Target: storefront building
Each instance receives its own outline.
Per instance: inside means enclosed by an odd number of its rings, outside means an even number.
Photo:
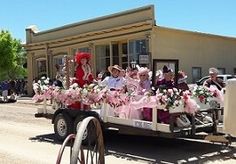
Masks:
[[[213,66],[219,68],[222,73],[227,73],[232,74],[236,72],[236,64],[232,59],[236,54],[236,38],[227,37],[188,31],[180,30],[157,26],[155,21],[154,6],[150,5],[135,9],[89,20],[56,28],[50,30],[39,32],[36,26],[31,26],[26,29],[26,42],[25,47],[27,52],[28,78],[29,87],[27,92],[32,94],[32,89],[31,85],[34,78],[45,75],[53,79],[56,74],[56,70],[55,65],[58,64],[61,68],[65,63],[65,57],[72,59],[77,51],[84,51],[89,52],[93,55],[91,64],[92,63],[94,75],[102,71],[106,71],[108,66],[118,64],[124,68],[137,64],[152,68],[152,59],[175,59],[179,60],[179,68],[185,71],[188,75],[188,82],[194,82],[202,76],[206,75],[209,67]],[[72,63],[69,74],[73,76],[74,65]]]

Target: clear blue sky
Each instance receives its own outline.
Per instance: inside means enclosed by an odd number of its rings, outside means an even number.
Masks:
[[[152,4],[155,6],[155,16],[157,25],[173,28],[214,34],[227,36],[236,37],[236,0],[98,0],[41,0],[34,1],[32,0],[1,0],[0,19],[0,29],[8,30],[14,38],[19,39],[24,42],[25,40],[25,28],[31,25],[37,25],[40,31],[48,30],[49,29],[59,27],[64,25],[78,22],[127,10],[136,8]]]

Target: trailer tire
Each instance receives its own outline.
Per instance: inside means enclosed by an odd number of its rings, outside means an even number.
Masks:
[[[61,141],[65,139],[68,135],[72,133],[73,122],[72,121],[71,117],[70,117],[65,113],[61,113],[59,114],[55,117],[54,124],[54,131],[57,139]]]

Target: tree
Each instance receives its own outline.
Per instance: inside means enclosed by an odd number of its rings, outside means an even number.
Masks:
[[[9,32],[10,31],[6,31],[2,30],[0,33],[0,71],[0,80],[7,79],[24,78],[22,77],[26,76],[26,68],[23,67],[23,66],[26,62],[26,53],[23,48],[21,44],[20,40],[14,39]]]

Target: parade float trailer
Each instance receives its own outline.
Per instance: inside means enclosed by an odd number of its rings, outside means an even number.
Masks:
[[[195,136],[197,132],[217,133],[217,125],[219,121],[219,114],[223,107],[222,104],[214,103],[211,97],[205,97],[204,102],[199,102],[198,98],[193,99],[198,105],[198,109],[191,109],[195,111],[189,112],[186,108],[186,101],[179,102],[179,105],[174,105],[168,110],[170,114],[170,120],[168,124],[158,122],[158,109],[165,109],[164,104],[159,102],[157,95],[147,96],[139,96],[139,98],[128,94],[127,93],[117,96],[118,92],[110,91],[102,89],[95,85],[87,86],[85,89],[76,87],[62,91],[61,89],[54,89],[46,88],[49,92],[45,94],[39,95],[41,100],[43,100],[43,106],[38,109],[38,113],[34,116],[40,117],[42,116],[47,118],[51,118],[54,125],[54,130],[56,135],[59,140],[64,140],[70,133],[75,133],[79,123],[85,118],[91,116],[96,118],[100,123],[103,130],[108,129],[116,129],[119,133],[123,133],[135,135],[162,136],[160,137],[172,137]],[[131,110],[146,108],[152,108],[152,121],[147,121],[139,119],[131,118],[130,115]],[[91,110],[86,110],[82,108],[81,109],[73,110],[68,106],[68,101],[85,101],[88,101],[86,103],[92,105]],[[178,60],[153,60],[153,72],[156,72],[158,68],[157,65],[163,62],[173,63],[175,72],[176,75],[178,71]],[[119,108],[123,105],[123,110],[129,111],[122,115],[111,113],[110,110],[117,111],[115,108]],[[187,115],[188,120],[182,119],[184,125],[180,126],[176,126],[176,118],[178,118]],[[47,104],[48,101],[53,102],[52,106]],[[203,86],[200,91],[206,92]],[[154,83],[156,77],[152,77]],[[192,99],[189,95],[187,99]],[[117,98],[117,102],[113,100]],[[97,106],[93,104],[100,104]],[[177,96],[180,93],[176,93]],[[195,96],[199,98],[199,95]],[[180,99],[184,99],[182,96]],[[67,102],[65,99],[69,99]],[[67,77],[68,82],[69,77]]]
[[[196,99],[195,100],[189,96],[179,99],[183,102],[177,105],[173,105],[168,109],[170,116],[169,124],[159,122],[157,117],[159,109],[163,109],[166,110],[166,104],[160,103],[157,95],[146,95],[137,97],[125,94],[122,94],[104,89],[99,89],[99,86],[94,85],[90,85],[84,88],[71,87],[71,89],[61,90],[47,88],[48,93],[39,95],[43,101],[43,105],[34,116],[39,117],[51,118],[54,125],[54,129],[57,139],[64,140],[63,144],[58,155],[57,163],[59,163],[65,147],[70,140],[73,140],[73,145],[71,145],[71,163],[76,163],[78,160],[83,161],[90,156],[90,160],[100,161],[97,163],[104,163],[104,155],[103,132],[107,130],[115,130],[119,133],[133,135],[153,136],[173,138],[184,137],[195,137],[199,132],[203,132],[207,134],[211,134],[214,137],[209,137],[208,140],[228,144],[228,140],[220,140],[214,139],[215,135],[219,135],[217,128],[219,121],[219,113],[223,110],[223,106],[219,102],[209,100],[204,103],[200,102]],[[147,121],[139,119],[130,118],[130,112],[141,108],[150,108],[152,111],[152,117],[151,121]],[[71,99],[80,101],[82,103],[91,104],[91,109],[71,109],[68,104],[72,103]],[[198,109],[191,110],[185,109],[189,107],[186,100],[190,100],[198,105]],[[176,118],[179,118],[183,116],[187,116],[188,120],[184,121],[181,126],[176,126]],[[53,107],[47,104],[50,100],[54,103]],[[87,151],[87,158],[84,154],[84,148]],[[86,148],[83,146],[84,144],[91,148]],[[230,130],[226,133],[231,134]],[[121,111],[127,111],[122,113]],[[153,70],[155,71],[155,66]]]

